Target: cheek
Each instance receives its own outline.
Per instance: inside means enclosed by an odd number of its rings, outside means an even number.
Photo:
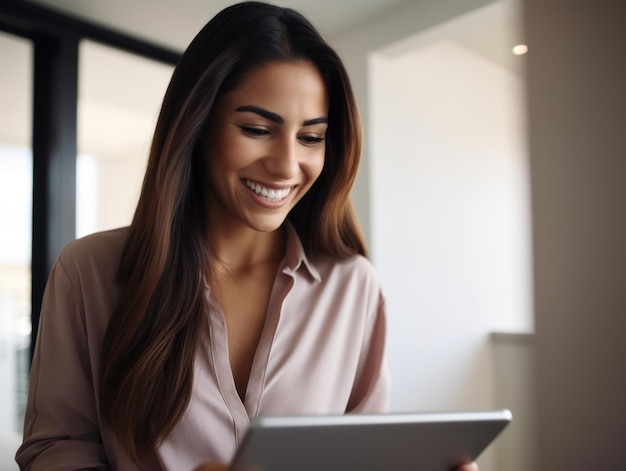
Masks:
[[[300,198],[310,191],[310,190],[314,184],[319,178],[323,170],[325,160],[323,155],[321,158],[313,159],[309,159],[306,165],[302,165],[301,168],[302,171],[306,177],[306,184],[302,188],[303,191],[301,193]]]
[[[219,180],[224,177],[229,173],[235,170],[241,165],[236,156],[241,154],[229,139],[223,137],[215,140],[209,148],[205,152],[204,157],[206,160],[209,171],[214,179]]]
[[[325,160],[325,155],[323,152],[321,155],[316,157],[311,163],[309,167],[309,177],[312,181],[311,183],[315,181],[320,176],[324,166]]]

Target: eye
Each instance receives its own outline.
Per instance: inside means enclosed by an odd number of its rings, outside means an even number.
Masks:
[[[323,136],[313,135],[303,135],[298,138],[303,145],[312,146],[321,143],[325,140]]]
[[[242,125],[238,126],[244,134],[253,137],[262,137],[270,134],[268,130],[263,128],[254,127],[246,126],[240,126]]]

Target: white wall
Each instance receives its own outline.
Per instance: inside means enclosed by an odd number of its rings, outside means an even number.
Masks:
[[[522,81],[515,75],[451,41],[444,41],[392,58],[378,56],[372,59],[371,148],[372,246],[377,267],[387,294],[390,328],[389,358],[395,375],[393,399],[394,409],[484,408],[493,406],[493,379],[487,337],[494,330],[530,331],[531,327],[529,268],[528,186],[521,120]]]
[[[339,36],[328,38],[333,47],[338,51],[347,68],[357,96],[365,129],[364,150],[362,156],[362,162],[353,192],[355,207],[369,245],[370,230],[373,223],[370,219],[370,182],[369,131],[371,127],[369,120],[370,107],[369,102],[370,82],[369,71],[369,58],[372,53],[413,36],[432,27],[489,4],[493,4],[495,0],[464,0],[460,2],[456,0],[421,0],[417,1],[408,1],[404,6],[394,9]]]
[[[496,393],[519,379],[514,375],[495,377],[497,367],[502,371],[502,362],[496,362],[489,335],[495,330],[528,332],[533,329],[531,284],[529,191],[524,114],[524,79],[448,39],[455,26],[447,22],[468,10],[451,12],[449,3],[419,2],[378,21],[374,31],[366,25],[336,42],[357,88],[364,118],[366,146],[364,169],[354,195],[360,214],[366,212],[365,222],[374,264],[379,272],[387,298],[389,321],[388,349],[393,378],[392,410],[443,410],[506,407]],[[533,432],[522,427],[498,456],[494,446],[479,460],[481,471],[491,471],[512,456],[526,456],[525,443],[516,440]],[[486,6],[477,5],[486,16],[505,13],[510,6],[499,2]],[[510,363],[513,368],[528,365],[527,358]],[[531,469],[526,461],[521,461],[517,469]],[[368,198],[359,197],[365,187]]]

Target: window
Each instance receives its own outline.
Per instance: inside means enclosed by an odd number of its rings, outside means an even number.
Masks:
[[[162,100],[173,69],[171,66],[90,41],[82,40],[79,51],[78,137],[77,187],[76,198],[76,233],[78,237],[97,231],[128,225],[131,221],[140,191],[153,132]]]
[[[0,382],[4,385],[0,389],[0,434],[18,442],[21,436],[23,412],[26,396],[30,357],[31,311],[31,261],[32,199],[33,180],[32,176],[31,125],[32,43],[28,40],[0,32],[0,55],[3,64],[11,64],[11,67],[3,67],[0,77],[0,324]]]

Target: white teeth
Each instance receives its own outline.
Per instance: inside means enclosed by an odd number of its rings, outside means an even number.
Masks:
[[[277,202],[287,197],[291,190],[291,188],[281,189],[269,189],[253,182],[249,180],[245,180],[245,184],[259,196],[271,202]]]

